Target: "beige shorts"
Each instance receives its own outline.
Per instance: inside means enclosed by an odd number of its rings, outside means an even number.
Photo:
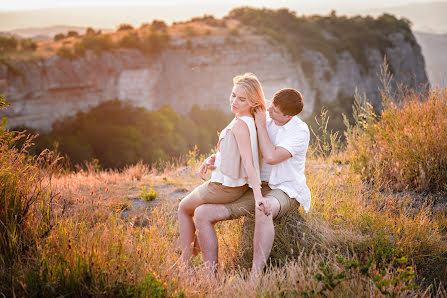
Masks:
[[[233,202],[239,199],[249,188],[247,184],[242,186],[236,187],[231,187],[225,186],[220,183],[208,181],[197,187],[197,190],[201,199],[206,203],[211,204],[224,204]]]
[[[262,182],[261,192],[264,197],[268,196],[273,197],[279,202],[280,206],[280,211],[274,219],[278,219],[286,215],[297,211],[300,205],[297,200],[289,197],[286,193],[279,189],[271,189],[266,182]],[[224,204],[225,207],[229,210],[230,214],[230,219],[235,219],[244,216],[254,216],[255,212],[255,202],[253,192],[251,189],[245,193],[237,200],[233,202]]]

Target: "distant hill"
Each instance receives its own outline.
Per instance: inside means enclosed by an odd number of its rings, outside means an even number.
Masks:
[[[396,16],[408,18],[413,24],[412,29],[415,31],[442,34],[447,34],[447,2],[433,2],[431,3],[417,3],[400,6],[385,8],[380,8],[367,10],[357,11],[357,13],[377,15],[387,12],[396,15]]]
[[[421,47],[423,55],[425,59],[426,69],[431,85],[437,87],[447,87],[447,61],[446,57],[447,49],[447,34],[440,35],[438,34],[433,34],[417,32],[413,35],[415,35],[417,41]]]
[[[54,35],[61,33],[65,34],[69,31],[75,31],[81,34],[85,33],[87,27],[75,26],[57,25],[59,26],[41,27],[33,27],[16,29],[5,32],[6,33],[17,36],[23,38],[32,38],[36,41],[48,41],[53,39]],[[103,32],[106,33],[113,31],[114,30],[108,29],[99,29]]]

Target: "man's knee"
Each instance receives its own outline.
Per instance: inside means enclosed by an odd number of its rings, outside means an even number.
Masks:
[[[193,219],[195,223],[196,226],[202,224],[207,223],[211,223],[211,218],[210,214],[208,210],[209,209],[208,206],[204,205],[200,205],[202,206],[197,207],[194,213],[194,217]]]
[[[255,220],[257,224],[264,224],[272,222],[275,217],[276,217],[280,210],[280,203],[275,200],[275,204],[274,202],[271,206],[271,213],[270,215],[266,215],[264,211],[256,208],[255,215]]]

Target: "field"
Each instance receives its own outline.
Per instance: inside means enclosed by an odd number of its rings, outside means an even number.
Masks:
[[[203,158],[193,151],[184,158],[153,166],[140,163],[121,170],[101,170],[95,162],[87,163],[76,171],[65,171],[57,166],[56,157],[48,152],[38,158],[31,159],[22,151],[15,149],[12,133],[2,130],[1,174],[2,226],[0,274],[0,292],[8,296],[182,296],[331,296],[421,296],[445,297],[447,277],[447,238],[445,150],[434,150],[433,144],[444,149],[447,139],[440,137],[446,130],[447,91],[437,90],[423,97],[409,94],[400,104],[388,104],[379,118],[368,105],[360,103],[355,107],[357,123],[348,130],[347,146],[339,146],[328,139],[317,138],[308,154],[306,177],[312,196],[311,211],[306,214],[302,209],[277,223],[275,244],[266,271],[255,280],[250,280],[247,275],[251,261],[251,241],[254,220],[246,218],[217,224],[219,244],[219,277],[207,276],[200,254],[194,260],[195,271],[181,266],[178,245],[177,209],[180,199],[202,182],[196,173]],[[405,175],[407,166],[416,158],[419,165],[415,174]],[[392,120],[394,127],[391,131],[385,123]],[[412,150],[401,140],[410,140]],[[410,129],[399,129],[402,124]]]

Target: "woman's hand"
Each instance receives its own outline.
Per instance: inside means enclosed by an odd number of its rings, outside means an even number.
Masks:
[[[254,202],[256,202],[255,208],[256,208],[261,211],[264,212],[265,215],[270,216],[272,213],[272,207],[271,200],[268,198],[262,197]]]
[[[217,155],[213,154],[210,156],[204,161],[199,169],[199,173],[200,177],[204,180],[206,180],[205,175],[208,169],[213,170],[217,167],[214,166],[216,156]]]

